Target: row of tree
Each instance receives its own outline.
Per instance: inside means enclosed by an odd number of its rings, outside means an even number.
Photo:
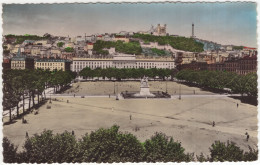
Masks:
[[[162,133],[157,133],[149,139],[142,143],[133,134],[120,132],[119,127],[115,125],[108,129],[104,129],[102,128],[89,134],[85,134],[81,139],[77,140],[72,130],[72,133],[66,131],[63,133],[54,135],[52,131],[48,130],[43,132],[39,135],[37,134],[27,138],[23,147],[25,149],[20,152],[17,151],[17,147],[13,144],[5,137],[3,140],[3,154],[4,162],[9,163],[66,163],[97,162],[95,163],[108,162],[110,163],[115,162],[187,162],[194,161],[195,157],[193,153],[185,153],[185,149],[182,147],[180,142],[174,141],[172,137],[168,137]],[[255,150],[249,147],[249,151],[245,152],[232,142],[224,143],[217,141],[210,146],[210,156],[207,157],[202,154],[196,157],[198,161],[252,161],[257,160],[258,150]]]
[[[44,36],[30,35],[26,34],[28,35],[17,35],[9,34],[4,37],[6,38],[15,38],[16,40],[15,44],[20,44],[24,42],[26,40],[40,40],[49,39],[49,36]]]
[[[129,43],[125,43],[121,41],[111,42],[113,41],[103,41],[99,40],[94,43],[93,49],[96,53],[97,54],[107,55],[109,52],[106,50],[102,50],[106,48],[108,49],[114,47],[116,52],[118,52],[128,54],[134,54],[138,55],[142,53],[142,49],[139,42],[137,41],[130,41]]]
[[[182,37],[176,36],[156,36],[148,34],[137,34],[137,33],[133,35],[133,38],[139,38],[143,40],[144,40],[145,43],[152,42],[158,42],[159,45],[168,45],[168,44],[174,48],[180,50],[195,52],[202,52],[204,44],[198,42],[197,43],[195,39],[191,38]]]
[[[103,69],[99,68],[93,69],[93,70],[88,67],[87,67],[80,71],[79,75],[84,77],[87,78],[102,77],[103,79],[106,78],[111,79],[113,78],[119,80],[124,79],[128,79],[132,78],[137,79],[141,78],[144,76],[151,77],[149,78],[154,78],[158,77],[163,80],[165,80],[166,77],[173,77],[174,73],[176,72],[176,70],[168,69],[163,69],[153,68],[149,69],[139,68],[121,68],[123,69],[115,68],[109,68]]]
[[[19,117],[19,102],[22,101],[23,103],[23,114],[25,111],[25,105],[24,107],[25,98],[28,97],[29,99],[29,110],[33,106],[35,106],[35,97],[38,96],[38,105],[40,101],[40,95],[42,100],[46,97],[44,92],[47,87],[54,87],[54,90],[60,89],[68,84],[75,78],[75,74],[69,71],[53,71],[53,72],[41,70],[3,70],[3,108],[5,110],[9,110],[10,120],[12,122],[12,118],[11,114],[12,108],[17,107],[17,117]]]
[[[255,73],[250,73],[246,75],[239,75],[235,73],[230,72],[214,71],[210,71],[204,70],[206,71],[185,70],[181,70],[176,74],[176,78],[180,80],[184,80],[187,82],[199,85],[203,87],[208,87],[217,89],[221,89],[228,88],[232,90],[232,92],[242,94],[246,94],[249,96],[257,96],[257,74]]]

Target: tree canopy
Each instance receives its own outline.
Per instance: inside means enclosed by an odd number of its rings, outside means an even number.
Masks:
[[[3,143],[3,155],[5,163],[65,163],[72,163],[93,162],[97,163],[128,162],[187,162],[194,161],[194,153],[186,153],[180,142],[174,141],[172,137],[168,137],[162,133],[157,133],[149,139],[145,140],[143,143],[138,140],[137,137],[130,133],[123,133],[119,131],[119,126],[115,125],[110,128],[105,129],[101,128],[88,134],[85,134],[81,139],[76,139],[74,133],[66,131],[62,133],[54,134],[51,130],[46,130],[39,134],[31,135],[33,136],[27,138],[23,146],[23,150],[18,152],[16,147],[5,136]],[[232,142],[223,142],[217,141],[209,147],[210,156],[206,157],[201,153],[200,156],[196,155],[198,162],[208,161],[212,162],[219,161],[253,161],[257,160],[258,154],[258,150],[254,150],[249,145],[249,151],[244,152],[239,146]]]
[[[62,42],[58,42],[57,45],[59,47],[64,47],[62,46],[66,43]]]
[[[209,70],[202,71],[186,70],[182,70],[177,73],[176,78],[187,81],[187,82],[197,84],[202,86],[203,87],[207,87],[219,89],[229,88],[230,89],[235,93],[245,94],[256,97],[258,89],[257,88],[257,74],[255,73],[250,73],[246,75],[239,75],[235,73],[230,72],[216,71],[207,71]]]
[[[16,38],[16,40],[15,44],[20,44],[24,42],[26,40],[42,40],[50,38],[46,36],[45,37],[34,35],[28,35],[30,34],[22,35],[17,35],[9,34],[4,37],[9,38]]]
[[[147,76],[151,78],[155,78],[157,76],[161,79],[165,80],[166,77],[170,77],[171,75],[173,78],[174,70],[175,69],[169,69],[153,68],[149,69],[139,68],[121,68],[123,69],[115,68],[109,68],[103,69],[99,68],[93,69],[93,70],[88,67],[85,68],[79,72],[80,76],[83,76],[87,78],[100,77],[111,79],[114,78],[118,80],[124,79],[135,78],[142,78],[143,76]]]
[[[73,52],[75,50],[71,47],[66,47],[64,50],[67,52]]]

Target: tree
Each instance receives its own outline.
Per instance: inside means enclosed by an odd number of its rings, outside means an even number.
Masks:
[[[63,50],[65,50],[65,52],[73,52],[75,50],[71,47],[67,47]]]
[[[220,162],[227,161],[242,161],[243,159],[243,150],[242,150],[233,142],[231,142],[227,141],[227,143],[218,141],[214,141],[216,142],[212,144],[210,150],[210,161],[222,161]]]
[[[17,162],[17,146],[13,146],[15,145],[13,144],[5,137],[3,139],[3,161],[6,163],[13,163]]]
[[[85,162],[98,162],[96,163],[107,162],[111,163],[114,162],[138,162],[142,161],[143,152],[144,152],[143,148],[141,144],[137,139],[136,137],[131,134],[128,133],[124,134],[119,132],[119,126],[115,125],[108,129],[104,129],[102,128],[90,134],[86,134],[79,143],[80,143],[80,149],[81,153],[79,157],[81,158],[82,156],[82,161]]]
[[[59,47],[64,47],[62,46],[66,43],[62,42],[58,42],[57,45]]]
[[[24,148],[25,149],[21,155],[24,155],[21,157],[22,161],[22,162],[31,163],[57,163],[74,162],[74,158],[77,157],[77,141],[74,135],[66,131],[63,133],[54,135],[51,130],[47,130],[40,134],[41,135],[35,134],[33,137],[29,138],[25,141]]]
[[[185,150],[182,146],[181,148],[181,143],[177,142],[174,142],[173,138],[170,138],[168,137],[164,134],[160,133],[156,133],[155,135],[151,137],[151,139],[145,141],[144,146],[145,150],[145,154],[144,159],[148,162],[178,162],[187,161],[185,162],[192,161],[193,159],[193,155],[191,154],[185,154],[184,152]]]

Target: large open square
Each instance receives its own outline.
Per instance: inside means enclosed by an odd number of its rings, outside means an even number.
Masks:
[[[252,105],[242,103],[238,100],[230,98],[225,95],[219,95],[207,91],[203,91],[198,88],[181,85],[175,82],[167,82],[167,90],[172,95],[172,99],[134,99],[116,100],[113,94],[114,90],[114,85],[118,87],[118,91],[138,91],[140,86],[140,82],[126,82],[82,82],[73,84],[72,88],[59,95],[53,95],[52,98],[56,97],[57,101],[52,101],[52,104],[48,103],[39,108],[39,115],[30,114],[25,117],[29,124],[22,124],[22,120],[18,119],[17,122],[9,125],[4,125],[3,134],[21,149],[24,142],[26,131],[31,136],[36,133],[40,133],[45,129],[53,130],[55,134],[66,131],[74,131],[78,139],[86,133],[96,130],[101,127],[106,128],[110,127],[114,124],[119,125],[122,132],[130,132],[135,135],[142,141],[144,141],[152,136],[156,132],[162,132],[171,137],[176,141],[180,141],[187,152],[193,152],[198,155],[201,153],[209,154],[209,147],[216,139],[225,142],[228,140],[236,142],[242,149],[248,150],[248,145],[256,149],[257,145],[257,107]],[[149,81],[151,91],[161,90],[166,91],[166,82],[155,82]],[[245,134],[247,131],[251,137],[247,143]],[[179,90],[182,95],[181,100],[179,100]],[[51,109],[46,109],[47,105],[51,105]],[[215,127],[211,126],[213,121],[216,123]],[[116,92],[117,94],[117,87],[115,87]],[[84,94],[85,98],[81,98]]]

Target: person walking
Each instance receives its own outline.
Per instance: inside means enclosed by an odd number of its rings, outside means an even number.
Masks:
[[[239,105],[237,102],[237,109]]]
[[[30,137],[28,136],[28,132],[26,130],[26,138]]]
[[[215,121],[213,121],[212,126],[215,127]]]
[[[129,116],[131,121],[132,118],[132,115]]]
[[[246,141],[248,141],[250,136],[249,135],[246,131],[245,136],[246,134]]]

